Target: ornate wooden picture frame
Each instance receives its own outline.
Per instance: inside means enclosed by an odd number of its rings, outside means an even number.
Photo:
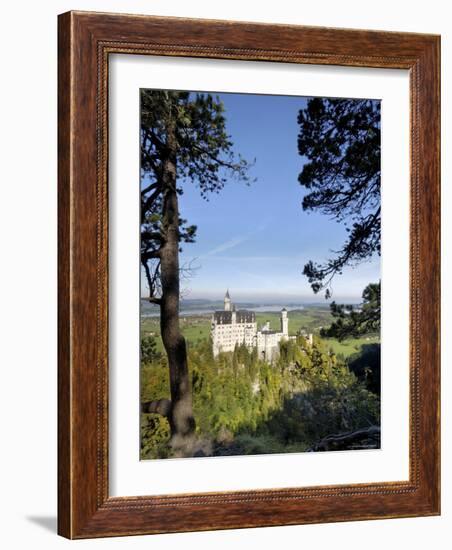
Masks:
[[[435,515],[440,514],[440,354],[440,184],[440,110],[440,37],[430,35],[352,30],[80,12],[70,12],[59,16],[59,157],[58,166],[59,248],[58,389],[59,409],[58,532],[67,538],[80,538],[187,531]],[[175,494],[140,497],[109,497],[108,474],[108,276],[108,99],[109,55],[122,54],[173,56],[409,70],[410,80],[410,198],[410,440],[408,481],[189,494]]]

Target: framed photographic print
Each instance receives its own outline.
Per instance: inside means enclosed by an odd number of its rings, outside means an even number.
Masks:
[[[59,534],[75,538],[431,515],[439,512],[439,36],[81,12],[69,12],[59,17]]]

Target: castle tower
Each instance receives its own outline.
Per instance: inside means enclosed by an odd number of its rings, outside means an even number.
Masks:
[[[288,338],[289,333],[288,330],[288,320],[287,311],[284,307],[281,312],[281,319],[280,317],[281,323],[281,332],[283,333],[284,337]]]
[[[227,291],[224,300],[224,310],[227,311],[231,311],[231,301],[228,289]]]
[[[234,325],[237,321],[237,316],[236,309],[235,305],[232,305],[231,312],[232,310],[232,315],[231,320],[232,318],[232,324]]]

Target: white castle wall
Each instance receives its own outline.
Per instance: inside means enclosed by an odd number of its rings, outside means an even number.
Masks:
[[[236,344],[241,344],[243,343],[249,347],[252,347],[255,335],[257,331],[257,327],[256,323],[237,323],[233,321],[231,324],[223,324],[215,323],[214,319],[212,319],[212,337],[214,356],[218,355],[220,351],[226,352],[234,350]]]

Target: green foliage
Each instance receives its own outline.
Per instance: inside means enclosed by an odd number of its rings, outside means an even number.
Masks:
[[[380,182],[381,164],[380,141],[380,102],[375,100],[337,99],[313,98],[308,101],[306,108],[300,110],[298,117],[299,128],[298,145],[299,154],[307,159],[299,176],[299,181],[308,191],[303,200],[303,209],[318,211],[345,225],[348,237],[342,248],[324,264],[316,264],[311,261],[305,265],[304,272],[316,293],[325,288],[329,297],[331,278],[340,273],[346,265],[354,265],[380,252]]]
[[[360,336],[375,333],[379,333],[381,320],[381,309],[380,305],[381,285],[380,283],[370,284],[364,289],[362,296],[363,300],[362,304],[358,307],[351,305],[336,304],[335,301],[331,303],[330,308],[334,321],[329,328],[323,329],[320,332],[323,337],[333,337],[341,341],[347,338]]]
[[[157,360],[161,359],[162,355],[158,350],[157,352],[157,346],[155,337],[150,335],[141,338],[141,363],[150,363]]]
[[[147,414],[141,413],[141,458],[166,458],[172,455],[168,444],[170,436],[170,429],[167,419],[157,414]],[[160,355],[158,359],[155,355],[152,363],[144,362],[142,357],[141,368],[141,402],[147,402],[156,400],[162,398],[169,398],[170,393],[169,388],[169,372],[166,360]]]
[[[169,390],[169,372],[166,361],[166,358],[162,358],[160,361],[150,364],[141,363],[141,401],[146,402],[170,397]]]
[[[141,444],[140,455],[142,459],[153,457],[154,458],[167,458],[171,457],[171,450],[168,444],[170,436],[170,428],[167,419],[157,414],[141,414]]]
[[[364,381],[359,380],[336,355],[330,352],[328,343],[315,337],[313,347],[300,335],[295,339],[281,342],[279,357],[271,364],[260,360],[255,349],[251,350],[237,345],[233,352],[213,357],[211,342],[206,338],[190,345],[188,356],[193,395],[193,406],[198,439],[211,442],[211,455],[253,454],[304,451],[326,435],[379,423],[379,398],[367,389]],[[169,433],[166,420],[156,415],[142,415],[142,458],[161,458],[172,455],[168,445]],[[168,396],[168,370],[164,358],[151,364],[142,365],[141,385],[143,402]]]
[[[301,441],[308,447],[327,435],[351,431],[374,424],[379,424],[379,400],[377,396],[368,391],[362,383],[344,366],[331,364],[320,369],[311,369],[308,373],[306,383],[306,391],[298,392],[292,396],[285,399],[281,410],[276,411],[259,432],[276,433],[279,439],[287,444],[294,444]]]

